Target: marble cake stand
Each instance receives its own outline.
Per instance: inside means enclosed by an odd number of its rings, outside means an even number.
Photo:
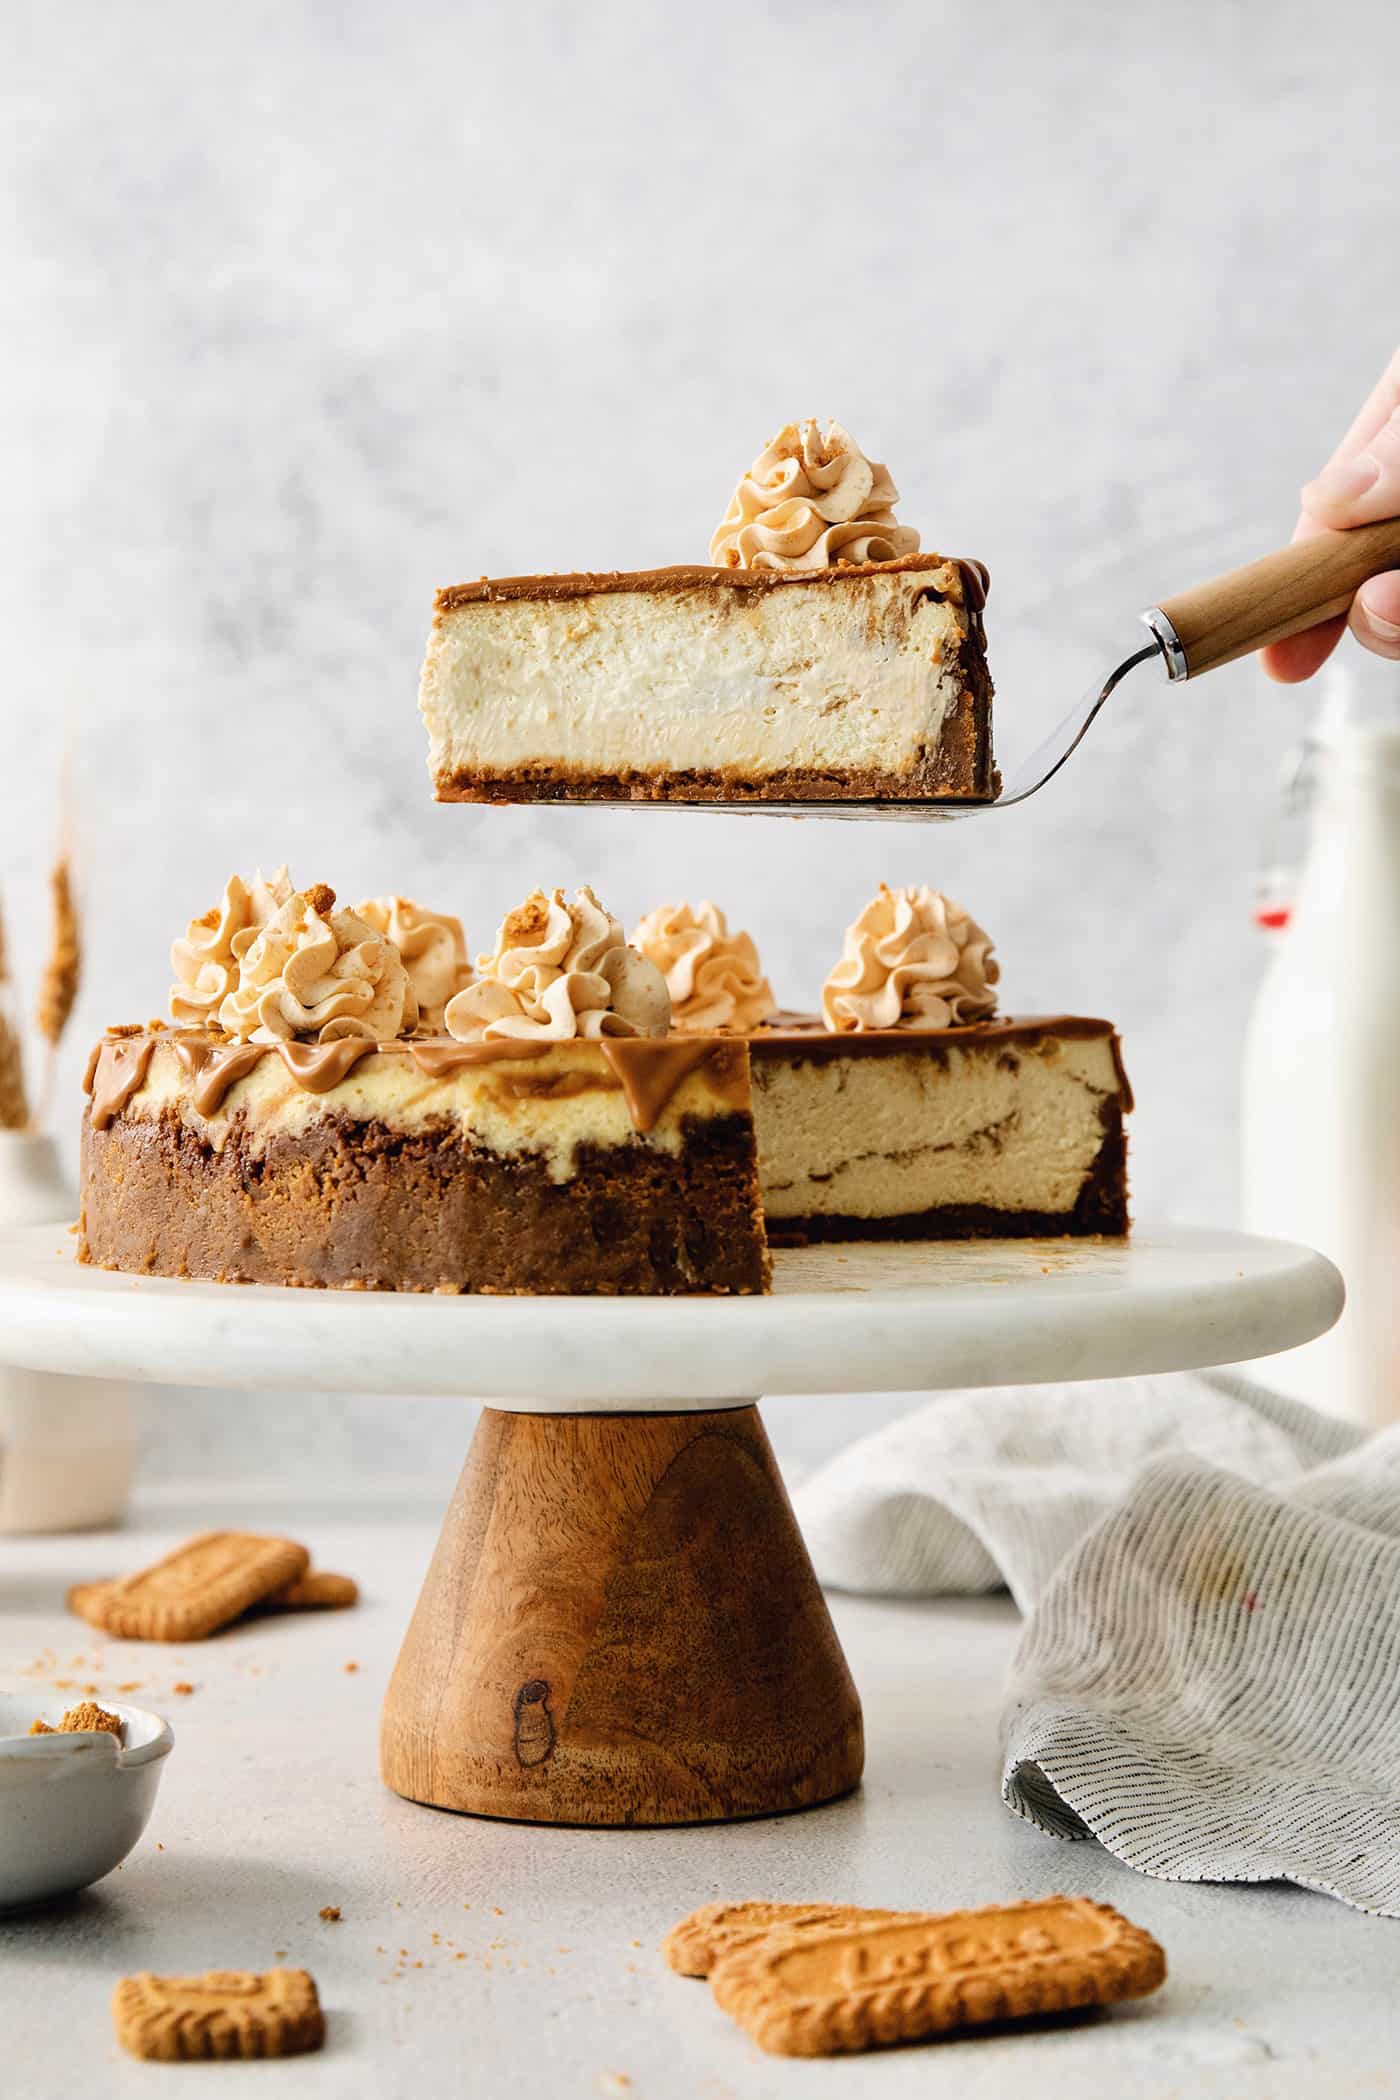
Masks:
[[[831,1247],[780,1252],[770,1299],[470,1298],[292,1291],[120,1276],[77,1266],[69,1238],[42,1227],[0,1235],[0,1359],[39,1369],[163,1382],[482,1398],[486,1403],[386,1697],[381,1745],[384,1780],[405,1797],[440,1807],[530,1821],[611,1825],[721,1820],[812,1806],[854,1788],[864,1765],[861,1708],[751,1396],[929,1389],[1123,1375],[1247,1360],[1312,1340],[1338,1318],[1342,1280],[1325,1259],[1299,1247],[1214,1230],[1141,1228],[1130,1243],[1046,1241]]]

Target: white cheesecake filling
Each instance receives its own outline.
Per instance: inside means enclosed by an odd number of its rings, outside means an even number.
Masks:
[[[207,1146],[220,1153],[235,1127],[256,1155],[274,1138],[301,1137],[329,1116],[360,1123],[380,1121],[408,1134],[449,1128],[475,1148],[500,1154],[527,1153],[546,1161],[551,1180],[562,1183],[574,1177],[579,1146],[644,1147],[676,1156],[683,1150],[683,1118],[734,1113],[733,1103],[718,1095],[700,1067],[684,1077],[649,1132],[636,1131],[622,1088],[594,1044],[553,1045],[543,1057],[462,1067],[435,1079],[422,1074],[408,1054],[369,1056],[326,1092],[313,1093],[293,1080],[279,1056],[270,1052],[230,1088],[218,1110],[206,1117],[194,1107],[191,1081],[172,1046],[163,1043],[156,1048],[144,1082],[121,1111],[121,1121],[173,1113]]]
[[[602,593],[572,599],[479,601],[440,614],[429,639],[419,702],[430,736],[430,769],[438,780],[481,770],[506,773],[534,764],[589,775],[733,768],[749,779],[788,769],[907,771],[936,751],[946,717],[964,688],[957,658],[963,629],[957,608],[929,594],[936,573],[902,572],[829,585]]]
[[[1070,1213],[1104,1141],[1100,1104],[1121,1089],[1108,1038],[1050,1037],[1038,1042],[963,1047],[947,1041],[939,1049],[803,1059],[758,1056],[752,1066],[754,1115],[763,1203],[771,1220],[824,1216],[869,1219],[910,1215],[942,1206],[985,1205],[999,1210]]]

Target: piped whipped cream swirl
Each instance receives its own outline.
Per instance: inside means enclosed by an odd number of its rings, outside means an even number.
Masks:
[[[172,1019],[185,1026],[202,1026],[217,1022],[223,1001],[237,986],[240,956],[253,942],[262,928],[294,892],[285,864],[265,879],[259,869],[251,885],[235,874],[228,881],[221,902],[190,923],[186,935],[172,944],[171,963],[177,981],[171,986],[169,1003]]]
[[[968,913],[942,893],[926,887],[892,889],[882,884],[878,894],[845,933],[842,956],[822,987],[824,1024],[833,1032],[881,1029],[938,1030],[994,1015],[999,971],[990,938]]]
[[[462,1041],[502,1039],[547,1040],[663,1035],[670,1029],[671,1005],[663,975],[657,966],[628,945],[621,924],[608,913],[590,888],[583,887],[567,902],[561,889],[548,895],[537,889],[501,923],[493,953],[478,957],[478,979],[448,1002],[444,1021],[449,1034]]]
[[[446,1004],[473,979],[461,919],[424,908],[412,899],[394,895],[365,900],[354,907],[359,917],[378,933],[388,938],[400,953],[416,997],[419,1029],[432,1033],[442,1033]]]
[[[730,932],[724,912],[707,900],[694,909],[689,904],[663,905],[645,916],[633,932],[633,946],[662,972],[670,998],[674,1028],[689,1032],[752,1032],[778,1010],[770,985],[762,972],[755,944],[747,931]]]
[[[818,569],[837,564],[887,561],[919,551],[919,532],[896,522],[893,509],[899,495],[885,465],[869,461],[842,425],[808,420],[783,427],[739,484],[709,547],[714,566],[785,570]]]
[[[353,910],[335,909],[335,893],[324,884],[291,894],[239,955],[238,983],[222,1001],[218,1018],[224,1030],[237,1040],[265,1043],[313,1040],[324,1044],[350,1037],[383,1042],[412,1031],[417,1021],[417,1003],[409,975],[396,946]]]

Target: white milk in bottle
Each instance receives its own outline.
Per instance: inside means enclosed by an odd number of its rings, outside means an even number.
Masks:
[[[1313,821],[1292,901],[1262,915],[1274,951],[1254,1005],[1246,1038],[1242,1113],[1244,1213],[1248,1230],[1312,1244],[1336,1262],[1345,1277],[1349,1302],[1337,1329],[1305,1347],[1271,1359],[1261,1373],[1268,1382],[1321,1408],[1373,1425],[1400,1419],[1400,667],[1366,658],[1344,641],[1345,660],[1330,676],[1329,698],[1306,754]]]

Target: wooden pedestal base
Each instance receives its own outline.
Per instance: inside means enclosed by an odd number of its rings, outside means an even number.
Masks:
[[[550,1823],[632,1825],[721,1820],[810,1807],[853,1789],[863,1769],[860,1705],[755,1406],[706,1413],[580,1416],[483,1413],[386,1697],[380,1754],[385,1783],[412,1800],[465,1812]]]

